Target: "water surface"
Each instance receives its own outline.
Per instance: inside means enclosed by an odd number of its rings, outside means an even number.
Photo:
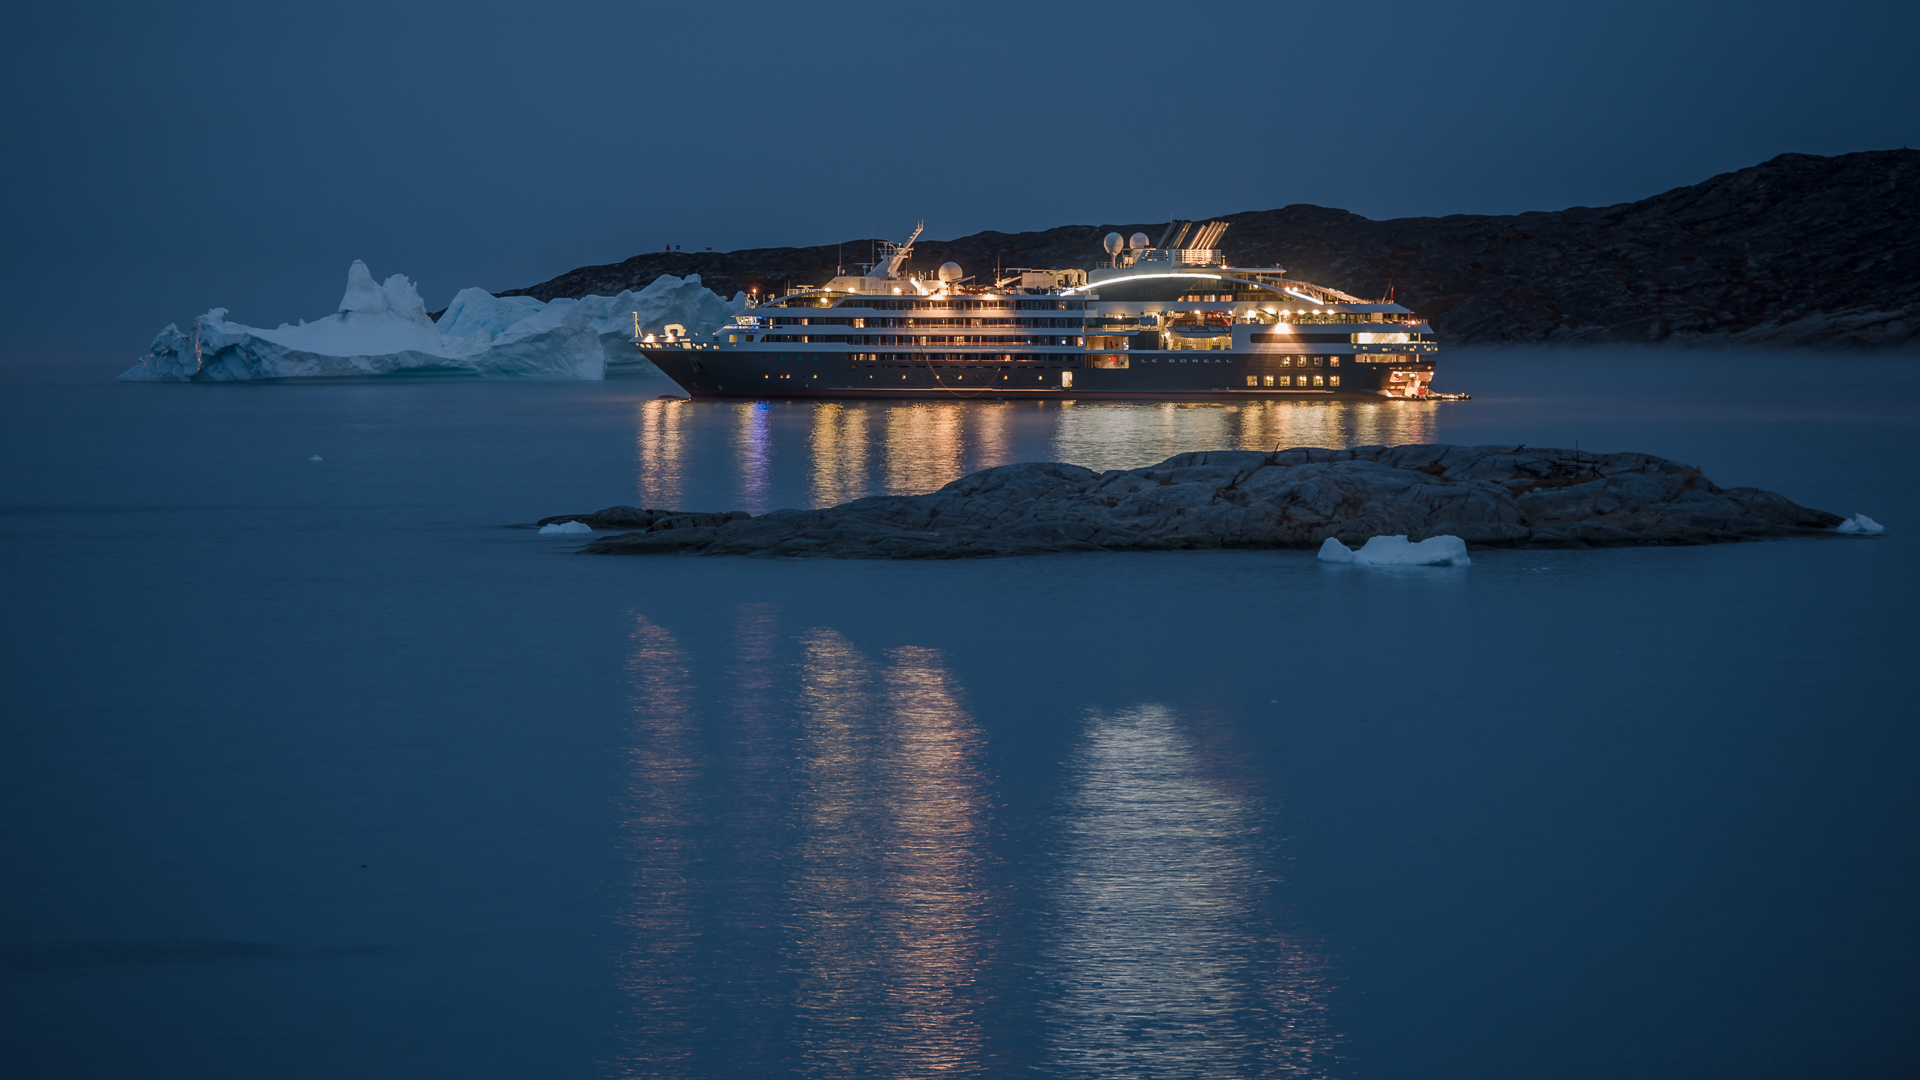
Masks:
[[[1448,379],[1474,402],[1281,405],[665,403],[655,380],[545,386],[447,381],[208,387],[46,381],[0,387],[0,648],[9,695],[0,734],[0,1052],[26,1076],[806,1076],[1751,1077],[1904,1075],[1916,1059],[1916,739],[1908,700],[1916,591],[1911,358],[1516,351],[1457,355]],[[1115,469],[1194,449],[1439,441],[1648,450],[1890,527],[1884,539],[1634,551],[1478,553],[1468,569],[1326,567],[1300,552],[1075,555],[944,563],[575,557],[573,544],[498,526],[613,504],[758,511],[930,488],[988,464],[1045,458]]]

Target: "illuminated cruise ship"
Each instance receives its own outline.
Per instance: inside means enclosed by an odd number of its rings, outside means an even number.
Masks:
[[[1425,398],[1431,396],[1437,346],[1430,325],[1392,302],[1368,302],[1334,289],[1290,278],[1283,267],[1229,267],[1216,246],[1228,223],[1175,221],[1154,244],[1145,233],[1106,235],[1104,264],[1091,269],[1013,270],[983,286],[950,261],[927,277],[907,271],[920,228],[903,244],[885,244],[879,260],[860,275],[847,275],[764,302],[715,334],[687,337],[671,326],[664,340],[635,341],[644,355],[695,398],[1121,398],[1177,400],[1228,399]]]

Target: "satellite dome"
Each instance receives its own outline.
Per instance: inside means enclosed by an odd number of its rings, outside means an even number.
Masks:
[[[1130,239],[1130,244],[1131,248],[1137,251],[1147,249],[1150,244],[1150,238],[1143,232],[1135,232]]]
[[[938,271],[938,279],[944,283],[952,283],[959,280],[962,276],[962,269],[957,263],[949,261],[942,264]]]
[[[1123,237],[1117,232],[1110,232],[1105,236],[1103,247],[1109,255],[1117,255],[1121,250],[1124,244]]]

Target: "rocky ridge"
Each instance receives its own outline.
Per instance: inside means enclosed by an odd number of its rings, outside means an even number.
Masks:
[[[1304,204],[1228,215],[1222,250],[1237,265],[1286,265],[1295,276],[1364,296],[1394,295],[1431,321],[1447,343],[1618,342],[1834,347],[1920,347],[1920,152],[1902,149],[1824,157],[1794,153],[1629,204],[1510,215],[1459,215],[1374,221],[1349,212]],[[723,296],[756,286],[766,296],[791,285],[820,284],[871,247],[865,238],[816,247],[643,254],[614,265],[581,267],[535,286],[503,292],[546,299],[638,289],[662,274],[695,274]],[[1164,222],[1079,225],[1025,233],[984,232],[952,240],[918,242],[911,268],[926,273],[949,259],[982,276],[998,266],[1060,267],[1093,265],[1106,231],[1161,233]]]
[[[1456,536],[1476,547],[1598,547],[1716,543],[1779,537],[1829,535],[1844,519],[1756,488],[1718,488],[1695,467],[1640,453],[1593,454],[1563,449],[1439,445],[1191,452],[1145,468],[1098,473],[1069,463],[1023,463],[982,470],[925,495],[873,497],[819,510],[778,510],[755,518],[743,513],[695,514],[627,507],[543,519],[539,524],[573,521],[633,531],[597,538],[582,550],[598,554],[694,553],[720,555],[946,558],[1089,551],[1319,547],[1329,536],[1356,547],[1375,535]]]

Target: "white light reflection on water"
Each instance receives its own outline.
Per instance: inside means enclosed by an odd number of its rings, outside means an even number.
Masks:
[[[757,513],[766,510],[773,443],[771,431],[771,404],[763,401],[738,403],[732,407],[736,422],[735,433],[735,452],[739,465],[743,502]]]
[[[633,650],[628,667],[633,683],[634,724],[627,771],[630,781],[623,799],[624,839],[635,869],[620,921],[631,939],[619,966],[622,988],[627,997],[628,1031],[648,1030],[646,1043],[627,1047],[622,1064],[627,1075],[691,1075],[692,1039],[702,995],[695,954],[698,932],[693,916],[699,886],[696,879],[700,843],[698,825],[702,764],[692,662],[667,630],[641,617],[632,636]]]
[[[1199,756],[1170,709],[1149,705],[1114,714],[1091,713],[1081,743],[1068,763],[1070,781],[1048,887],[1056,905],[1055,930],[1046,952],[1053,986],[1052,1042],[1070,1073],[1103,1076],[1206,1077],[1226,1075],[1323,1077],[1334,1063],[1333,1038],[1327,1031],[1321,965],[1302,945],[1278,931],[1264,930],[1262,861],[1253,849],[1260,816],[1240,797],[1208,781]]]

